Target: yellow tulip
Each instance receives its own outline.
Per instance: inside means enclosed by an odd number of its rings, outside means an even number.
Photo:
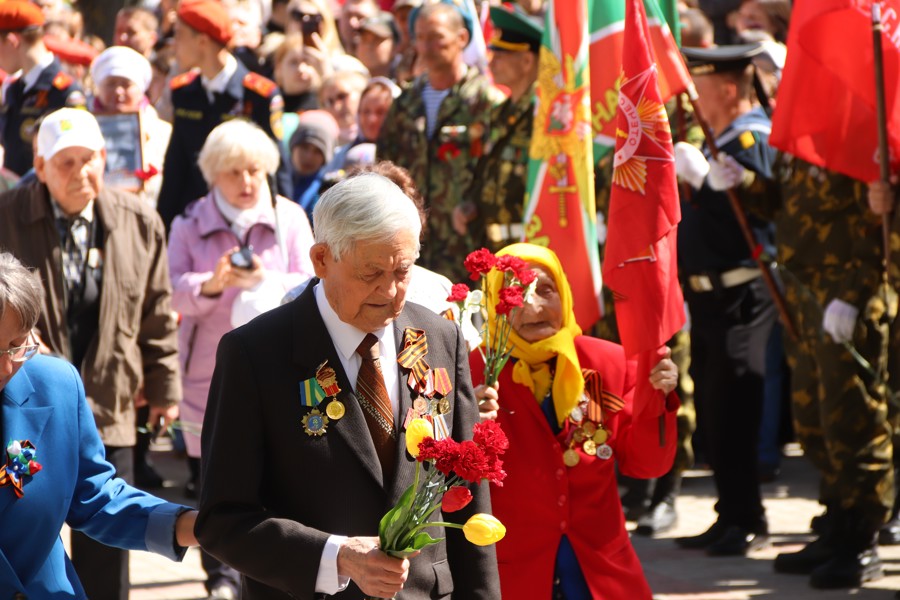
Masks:
[[[496,518],[489,514],[480,513],[472,516],[462,528],[465,536],[468,541],[479,546],[485,546],[498,542],[505,536],[506,530],[505,526]]]
[[[419,454],[419,445],[422,440],[428,437],[434,437],[434,432],[432,423],[423,418],[416,418],[411,421],[406,431],[406,448],[410,455],[417,458]]]

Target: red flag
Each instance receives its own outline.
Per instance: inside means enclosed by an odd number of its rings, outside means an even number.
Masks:
[[[681,289],[677,277],[676,231],[681,217],[674,162],[672,137],[658,82],[658,69],[652,53],[647,18],[641,0],[628,0],[626,6],[622,84],[620,88],[613,185],[611,190],[608,233],[603,271],[604,280],[616,295],[616,311],[620,334],[627,356],[640,355],[634,414],[638,416],[656,395],[648,384],[649,371],[659,360],[661,346],[682,327],[685,319]]]
[[[871,21],[871,0],[797,0],[794,5],[789,33],[787,58],[774,114],[770,144],[810,162],[864,181],[879,180],[876,116],[874,61]],[[887,122],[892,169],[896,171],[900,154],[900,0],[881,0],[884,29],[882,40],[884,63]]]

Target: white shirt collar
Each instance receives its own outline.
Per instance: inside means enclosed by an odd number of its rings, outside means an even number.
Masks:
[[[24,89],[27,90],[35,85],[43,70],[51,65],[54,59],[54,55],[48,52],[45,56],[41,58],[39,62],[26,73],[23,75]]]
[[[356,354],[356,350],[367,334],[350,324],[343,322],[331,306],[325,294],[323,285],[319,281],[314,290],[319,311],[331,338],[342,359],[351,360]],[[372,332],[379,340],[380,355],[389,356],[397,353],[393,343],[393,327],[386,327]]]
[[[55,218],[60,218],[73,219],[80,216],[89,223],[93,223],[94,219],[94,200],[90,200],[83,210],[77,215],[68,216],[55,199],[51,198],[51,205]]]
[[[221,93],[225,91],[231,78],[236,72],[238,68],[237,60],[231,54],[227,54],[225,64],[221,71],[213,77],[209,79],[201,75],[201,83],[208,94]]]

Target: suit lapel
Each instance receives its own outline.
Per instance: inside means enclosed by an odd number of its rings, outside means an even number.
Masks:
[[[405,432],[403,426],[407,412],[412,408],[412,396],[410,388],[407,382],[408,370],[402,368],[397,364],[399,372],[399,411],[397,422],[398,441],[396,451],[397,455],[395,477],[388,489],[390,504],[395,504],[399,498],[414,479],[417,461],[409,456],[406,451]],[[405,308],[393,323],[396,349],[398,355],[403,348],[404,334],[405,329],[412,326],[408,316],[408,312]]]
[[[319,312],[313,289],[319,280],[314,278],[294,303],[295,307],[293,319],[293,360],[299,366],[304,377],[313,377],[317,368],[325,359],[335,371],[341,391],[339,398],[345,408],[345,415],[338,421],[330,421],[326,435],[340,435],[366,469],[380,485],[384,486],[382,469],[362,410],[356,398],[349,380]],[[325,401],[320,409],[323,413],[330,399]]]

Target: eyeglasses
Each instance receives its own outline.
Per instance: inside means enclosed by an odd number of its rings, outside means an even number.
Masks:
[[[312,22],[317,24],[321,22],[323,18],[321,14],[315,13],[305,13],[296,9],[294,9],[289,12],[289,17],[296,21]]]
[[[13,363],[23,363],[36,355],[36,354],[39,349],[39,344],[33,344],[10,348],[6,350],[0,350],[0,359],[5,355],[8,355]]]

